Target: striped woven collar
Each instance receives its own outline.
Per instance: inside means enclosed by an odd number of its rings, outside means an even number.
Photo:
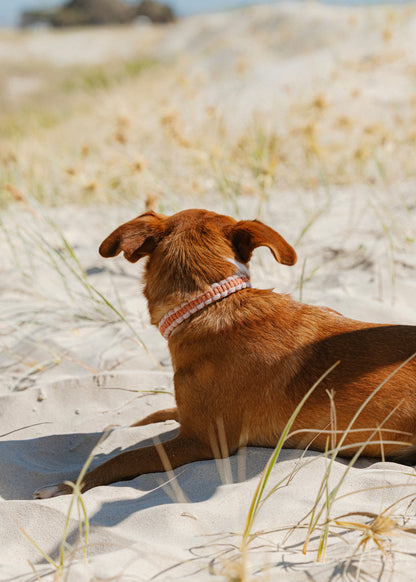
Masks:
[[[173,330],[181,323],[193,314],[207,306],[231,294],[246,288],[250,288],[251,286],[249,277],[244,273],[237,273],[217,283],[212,284],[210,288],[205,292],[199,295],[166,313],[159,323],[159,330],[164,338],[168,339]]]

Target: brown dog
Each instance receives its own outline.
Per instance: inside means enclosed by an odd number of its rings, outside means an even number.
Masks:
[[[156,412],[135,425],[174,419],[180,423],[179,435],[163,444],[164,453],[156,445],[121,453],[86,474],[82,490],[166,469],[166,459],[172,468],[194,461],[232,454],[242,445],[274,447],[294,409],[308,391],[335,363],[340,362],[317,386],[297,416],[286,446],[300,448],[308,444],[320,451],[343,438],[341,455],[350,456],[367,440],[363,454],[374,457],[392,456],[415,452],[416,434],[416,358],[416,326],[370,324],[349,319],[327,308],[305,305],[272,291],[250,288],[247,265],[255,247],[267,246],[276,260],[286,266],[296,263],[296,252],[279,234],[259,221],[240,221],[205,210],[186,210],[170,217],[147,212],[116,229],[101,245],[100,252],[103,257],[113,257],[123,251],[126,259],[133,262],[147,256],[144,291],[152,321],[168,339],[173,365],[177,408]],[[33,494],[36,498],[51,497],[71,492],[69,485],[58,484],[43,487]],[[355,414],[368,397],[368,402],[345,435]]]

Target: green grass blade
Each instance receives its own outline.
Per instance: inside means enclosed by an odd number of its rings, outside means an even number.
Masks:
[[[266,486],[273,468],[273,467],[277,460],[292,426],[295,421],[297,416],[307,400],[320,383],[332,372],[339,363],[338,360],[334,365],[329,368],[314,384],[302,399],[295,409],[286,425],[284,430],[278,441],[278,442],[262,474],[254,496],[251,503],[243,533],[243,543],[247,543],[252,528],[259,509],[260,503]]]

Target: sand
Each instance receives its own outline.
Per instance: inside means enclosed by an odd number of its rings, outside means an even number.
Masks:
[[[154,474],[92,490],[83,495],[88,522],[79,533],[76,505],[63,538],[71,497],[32,501],[32,492],[40,486],[65,479],[75,479],[92,450],[94,465],[125,449],[170,437],[178,429],[174,421],[130,429],[126,425],[174,402],[171,364],[165,340],[151,327],[139,283],[142,265],[99,258],[97,247],[113,228],[142,211],[148,194],[154,195],[158,210],[168,213],[194,205],[243,218],[260,218],[280,232],[296,247],[300,262],[293,268],[277,265],[266,249],[257,249],[251,263],[252,285],[287,293],[306,302],[331,306],[346,315],[369,321],[416,324],[416,184],[415,180],[416,58],[412,42],[416,28],[416,12],[412,7],[338,8],[304,3],[278,5],[189,18],[167,28],[107,29],[100,31],[47,32],[0,38],[0,60],[9,72],[20,68],[18,60],[30,54],[37,66],[79,64],[87,45],[96,63],[138,54],[159,59],[162,68],[101,95],[97,107],[41,133],[27,136],[15,146],[21,161],[21,177],[6,171],[4,177],[19,201],[2,211],[0,231],[1,258],[0,511],[0,581],[184,580],[320,580],[413,580],[415,565],[415,469],[403,465],[360,459],[348,472],[345,460],[330,461],[317,452],[282,449],[267,488],[279,486],[263,504],[253,526],[246,556],[240,552],[241,539],[253,495],[272,450],[250,448],[227,460],[197,462],[175,470],[174,475]],[[133,197],[102,199],[101,192],[114,179],[113,170],[134,152],[134,134],[146,168],[133,179],[138,185]],[[123,141],[108,145],[114,126],[107,113],[127,115],[128,152]],[[329,491],[337,491],[328,514],[316,495],[330,465]],[[68,170],[72,155],[87,140],[92,151],[80,176],[78,153],[71,174]],[[18,95],[10,72],[2,89],[9,99],[32,98],[30,84]],[[319,538],[330,520],[325,562],[318,561]],[[322,511],[307,547],[302,553],[313,508]],[[37,204],[32,190],[39,181],[45,182],[45,199]],[[100,442],[105,426],[120,424]],[[385,518],[376,543],[370,537],[381,523]],[[52,190],[62,197],[51,206]],[[23,57],[13,49],[21,42]],[[85,200],[75,198],[84,187]]]

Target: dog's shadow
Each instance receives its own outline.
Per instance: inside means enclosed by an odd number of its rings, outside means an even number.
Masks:
[[[42,486],[66,480],[75,482],[84,464],[92,452],[94,456],[89,469],[94,468],[122,452],[154,445],[154,439],[146,438],[126,447],[116,446],[108,454],[93,450],[104,434],[100,432],[84,433],[56,434],[24,440],[10,440],[0,441],[0,496],[5,500],[27,500],[32,498],[33,491]],[[128,487],[137,489],[140,495],[129,495],[129,499],[108,502],[112,504],[111,516],[116,516],[116,522],[121,521],[130,513],[153,506],[185,500],[193,502],[209,499],[220,485],[226,483],[236,483],[253,477],[260,474],[271,454],[271,449],[249,448],[227,459],[194,462],[177,468],[172,475],[164,472],[141,475],[131,480],[118,482],[110,487]],[[103,525],[114,525],[108,522],[110,512],[105,511],[107,502],[103,501],[102,509],[92,517],[92,523]],[[175,437],[178,431],[175,429],[159,433],[158,438],[162,443]],[[119,504],[118,511],[113,511],[113,503]],[[92,489],[84,495],[94,495]]]
[[[96,450],[97,445],[104,436],[102,432],[56,434],[23,440],[0,440],[0,473],[3,477],[0,481],[0,495],[4,500],[21,499],[31,499],[33,491],[42,486],[52,483],[67,480],[75,482],[84,464],[91,453],[93,454],[90,469],[99,465],[122,452],[155,444],[153,439],[148,438],[126,447],[117,445],[108,453],[103,453]],[[177,429],[159,435],[159,440],[163,442],[172,438],[177,434]]]
[[[242,483],[257,477],[256,483],[272,453],[272,449],[250,447],[227,459],[193,462],[175,469],[174,474],[156,473],[141,475],[134,479],[87,491],[83,496],[89,515],[89,523],[92,528],[112,527],[144,510],[178,503],[182,504],[179,511],[192,516],[192,503],[200,503],[212,498],[222,485]],[[103,436],[101,432],[50,435],[26,440],[0,441],[0,469],[2,476],[0,483],[0,494],[4,500],[31,499],[33,490],[43,485],[68,479],[75,481],[86,460]],[[155,444],[151,437],[128,447],[117,446],[108,453],[95,452],[91,467],[101,464],[121,452]],[[283,448],[279,457],[279,463],[293,461],[322,456],[317,452]],[[174,438],[177,433],[177,429],[159,434],[160,442]],[[79,536],[76,526],[66,539],[69,544],[76,544]],[[60,548],[57,544],[51,553],[52,557],[58,556]],[[67,503],[61,506],[64,513],[69,505],[69,497]],[[46,503],[43,501],[33,501],[33,503]],[[113,489],[106,493],[106,487]]]

